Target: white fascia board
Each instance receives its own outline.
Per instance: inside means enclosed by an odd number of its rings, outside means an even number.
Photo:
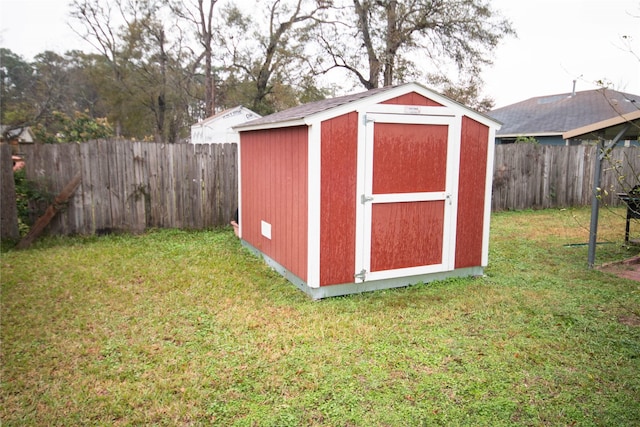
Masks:
[[[299,126],[303,126],[308,125],[307,121],[303,118],[296,119],[287,121],[271,123],[265,123],[257,125],[241,125],[233,127],[232,129],[238,132],[269,129],[281,128]]]

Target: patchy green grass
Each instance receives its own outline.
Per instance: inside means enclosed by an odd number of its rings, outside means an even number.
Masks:
[[[161,230],[138,236],[48,238],[26,251],[2,253],[1,382],[1,425],[123,425],[318,426],[476,426],[539,425],[620,426],[638,425],[640,409],[640,284],[586,267],[589,213],[588,209],[494,213],[489,266],[483,279],[460,279],[314,302],[242,248],[231,230],[196,232]],[[604,210],[600,219],[601,242],[614,242],[598,246],[598,263],[634,256],[639,251],[621,245],[624,229],[623,210]]]

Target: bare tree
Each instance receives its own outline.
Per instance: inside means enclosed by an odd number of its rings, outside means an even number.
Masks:
[[[195,69],[204,59],[204,113],[206,117],[213,115],[215,110],[215,88],[213,62],[213,43],[216,30],[214,19],[214,8],[218,0],[192,0],[188,2],[182,1],[170,2],[171,8],[174,14],[188,23],[194,31],[198,43],[202,49],[193,63],[193,74],[195,74]]]
[[[72,14],[80,28],[76,31],[97,49],[111,66],[112,80],[107,95],[111,101],[112,109],[117,135],[121,134],[124,123],[129,123],[128,133],[143,138],[152,134],[157,141],[175,142],[180,129],[184,127],[187,116],[184,90],[186,81],[192,78],[192,74],[183,69],[180,63],[189,57],[182,33],[174,24],[174,19],[163,0],[116,0],[107,4],[99,0],[75,0],[72,4]]]
[[[367,89],[395,84],[409,77],[439,78],[441,82],[449,80],[452,71],[468,77],[464,80],[478,82],[481,67],[491,63],[490,53],[505,36],[515,34],[509,22],[504,19],[483,0],[345,0],[335,3],[330,14],[326,15],[317,38],[328,59],[318,71],[326,72],[332,69],[343,69],[354,76]]]
[[[223,34],[220,43],[226,48],[230,68],[241,71],[253,83],[252,108],[261,113],[268,113],[273,110],[266,98],[273,93],[277,83],[283,83],[289,73],[297,67],[298,72],[307,61],[305,50],[309,37],[309,27],[319,22],[321,12],[329,7],[329,3],[321,0],[312,1],[304,0],[272,0],[265,4],[266,23],[261,21],[235,7],[225,8],[224,15],[227,32]]]

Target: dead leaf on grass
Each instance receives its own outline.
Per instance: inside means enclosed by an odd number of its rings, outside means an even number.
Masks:
[[[618,318],[619,322],[628,326],[631,326],[636,327],[640,326],[640,316],[633,314],[629,314],[631,315],[625,315]]]

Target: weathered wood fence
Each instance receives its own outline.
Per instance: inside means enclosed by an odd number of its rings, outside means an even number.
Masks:
[[[66,208],[54,218],[47,231],[52,234],[90,234],[113,230],[139,232],[149,227],[201,229],[227,225],[234,215],[237,204],[237,148],[234,144],[215,145],[163,144],[114,140],[103,140],[80,144],[26,145],[21,148],[25,158],[27,178],[39,184],[55,195],[80,171],[82,175],[81,184]],[[580,206],[591,204],[595,146],[581,146],[565,147],[527,144],[497,145],[495,155],[492,209],[495,211]],[[615,193],[625,191],[637,183],[640,170],[640,148],[615,148],[605,163],[602,179],[603,204],[620,205]],[[3,203],[6,203],[5,190],[3,186]],[[622,176],[625,184],[619,183]]]
[[[49,231],[53,234],[87,234],[121,230],[140,232],[147,227],[201,229],[229,224],[237,207],[237,146],[233,144],[205,144],[201,145],[145,143],[122,140],[100,140],[78,144],[36,144],[24,146],[22,150],[26,163],[26,177],[56,194],[79,171],[82,175],[82,182],[67,206],[50,224]]]
[[[589,205],[592,201],[596,146],[591,145],[565,146],[526,144],[496,145],[494,165],[492,211],[552,208],[562,208]],[[615,193],[629,191],[633,185],[637,184],[640,171],[640,147],[621,147],[613,149],[604,162],[600,186],[601,190],[602,203],[617,207],[621,202]]]

